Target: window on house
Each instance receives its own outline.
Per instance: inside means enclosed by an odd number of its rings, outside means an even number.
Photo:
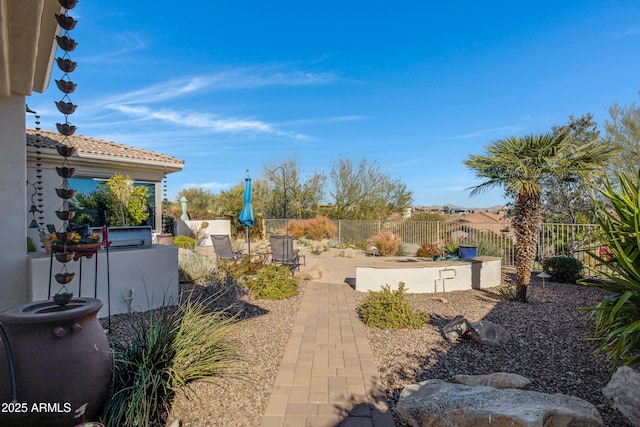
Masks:
[[[75,197],[70,200],[76,210],[76,214],[73,220],[74,223],[82,223],[86,221],[95,227],[104,225],[106,208],[104,199],[99,190],[99,184],[107,179],[101,179],[74,177],[69,180],[69,186],[76,191]],[[147,188],[147,208],[148,218],[140,225],[148,225],[155,229],[156,198],[155,197],[155,183],[134,181],[134,186]]]

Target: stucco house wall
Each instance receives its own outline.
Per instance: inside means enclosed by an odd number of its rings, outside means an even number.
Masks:
[[[26,282],[28,275],[28,257],[26,253],[27,219],[26,196],[26,150],[25,139],[26,117],[26,99],[33,91],[43,92],[49,84],[55,49],[55,36],[60,32],[53,14],[61,12],[62,8],[57,0],[0,0],[0,148],[3,152],[0,156],[0,210],[0,271],[2,275],[0,282],[0,312],[15,305],[28,301],[29,297]]]
[[[49,85],[57,46],[55,38],[60,32],[54,16],[64,11],[58,0],[0,0],[0,201],[0,274],[0,312],[31,300],[30,258],[26,251],[27,228],[31,217],[29,212],[31,187],[26,185],[27,180],[35,182],[35,168],[27,174],[27,157],[32,161],[35,157],[27,147],[26,128],[26,98],[34,92],[44,92]],[[162,177],[158,175],[158,158],[131,158],[131,150],[123,150],[119,159],[112,153],[97,153],[86,149],[71,160],[81,173],[110,176],[109,171],[131,172],[135,179],[161,182]],[[44,222],[57,224],[57,218],[48,216],[53,214],[60,202],[50,199],[55,194],[46,187],[43,194],[47,197],[44,207],[47,217]],[[43,182],[58,184],[60,179],[52,168],[61,158],[54,160],[53,154],[43,173]],[[177,270],[177,250],[167,248],[166,252],[174,252]],[[161,200],[160,190],[156,188],[156,200]],[[183,167],[179,163],[177,170]]]

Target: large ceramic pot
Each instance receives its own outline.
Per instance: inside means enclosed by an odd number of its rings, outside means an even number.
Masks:
[[[13,308],[0,315],[0,325],[4,332],[0,336],[0,404],[7,406],[0,409],[0,426],[72,426],[81,421],[97,421],[108,396],[111,378],[112,360],[106,335],[97,319],[97,313],[102,306],[102,301],[91,298],[74,298],[62,307],[49,300],[30,303]],[[84,414],[76,418],[77,412],[84,408]],[[14,391],[16,402],[9,407],[8,402],[12,402]]]

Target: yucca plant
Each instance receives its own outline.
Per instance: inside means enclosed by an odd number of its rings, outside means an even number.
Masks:
[[[166,307],[144,313],[131,328],[131,336],[126,340],[112,342],[114,357],[114,368],[112,382],[112,394],[103,411],[103,420],[107,426],[147,426],[162,419],[169,410],[173,397],[187,391],[190,382],[205,378],[212,380],[229,372],[232,362],[237,356],[237,352],[229,339],[230,323],[234,320],[223,311],[209,311],[210,300],[198,300],[188,295],[183,297],[177,307]]]
[[[610,361],[612,373],[621,361],[626,365],[632,365],[640,362],[640,197],[639,193],[640,171],[633,179],[622,173],[618,174],[619,186],[614,186],[607,178],[599,191],[607,200],[608,204],[596,201],[596,219],[601,228],[602,240],[608,246],[608,251],[589,254],[601,264],[609,269],[601,269],[602,279],[582,279],[579,283],[600,288],[608,291],[612,294],[607,296],[595,307],[584,308],[585,312],[592,313],[595,319],[595,326],[590,338],[598,343],[596,354],[605,353]]]

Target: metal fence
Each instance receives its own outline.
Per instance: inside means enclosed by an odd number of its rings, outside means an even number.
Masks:
[[[379,221],[357,220],[335,220],[334,222],[339,230],[335,239],[339,245],[352,245],[365,249],[371,245],[371,237],[381,232],[390,232],[400,237],[402,242],[401,249],[404,249],[407,255],[412,255],[421,243],[443,242],[447,239],[457,240],[460,244],[478,246],[478,255],[497,256],[502,257],[502,266],[515,267],[515,234],[509,229],[500,229],[495,223],[489,224],[469,223],[461,221]],[[594,266],[593,259],[588,255],[588,251],[597,251],[602,245],[597,236],[598,226],[593,224],[562,224],[544,223],[541,228],[535,267],[541,270],[543,259],[555,256],[571,256],[581,261],[586,265]],[[282,219],[267,219],[265,224],[268,235],[284,229],[286,221]]]

